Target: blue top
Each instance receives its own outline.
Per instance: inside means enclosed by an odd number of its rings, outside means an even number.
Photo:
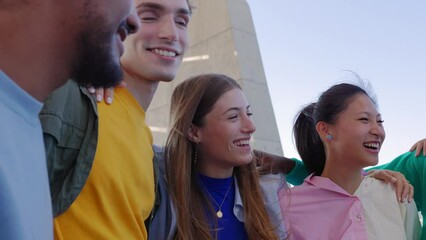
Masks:
[[[246,231],[245,232],[244,222],[239,221],[233,212],[235,195],[235,189],[234,177],[232,176],[228,178],[220,179],[208,177],[201,174],[199,174],[200,184],[202,185],[201,188],[205,190],[206,197],[211,200],[211,204],[217,213],[219,207],[222,203],[221,210],[223,214],[222,218],[218,218],[215,214],[213,217],[217,219],[218,226],[217,237],[218,240],[228,240],[248,239]],[[211,225],[211,229],[214,229],[214,223],[215,219],[212,219]],[[214,231],[212,231],[213,236],[214,235]]]
[[[0,239],[53,239],[53,220],[44,146],[41,126],[38,117],[42,104],[22,89],[4,73],[0,70]]]
[[[176,213],[172,202],[168,193],[166,180],[164,151],[163,147],[154,146],[154,168],[156,172],[157,180],[156,202],[153,211],[153,216],[151,219],[149,226],[149,239],[154,240],[163,239],[172,240],[177,230]],[[259,182],[263,197],[263,203],[265,204],[266,210],[277,235],[281,239],[287,239],[288,235],[284,225],[278,198],[278,193],[281,188],[288,188],[284,174],[266,174],[259,177]],[[234,182],[233,187],[235,187],[233,205],[233,213],[240,223],[245,221],[244,212],[244,208],[238,185],[234,176]]]

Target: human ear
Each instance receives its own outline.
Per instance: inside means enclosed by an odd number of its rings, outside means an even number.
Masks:
[[[316,129],[321,138],[323,142],[327,141],[329,142],[333,140],[333,136],[329,126],[330,125],[322,121],[319,121],[316,126]]]
[[[201,142],[201,134],[198,127],[193,124],[191,124],[187,134],[187,136],[190,141],[199,144],[197,143]]]

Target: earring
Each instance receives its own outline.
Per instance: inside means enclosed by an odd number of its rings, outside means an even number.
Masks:
[[[328,134],[326,137],[328,141],[334,140],[333,139],[333,138],[331,134]]]
[[[197,161],[198,146],[198,142],[199,141],[195,142],[195,146],[194,157],[194,165],[196,165]]]

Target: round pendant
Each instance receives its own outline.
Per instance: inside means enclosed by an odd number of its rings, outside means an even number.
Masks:
[[[218,210],[216,214],[218,218],[222,218],[223,217],[223,213],[221,211],[220,209],[219,212]]]

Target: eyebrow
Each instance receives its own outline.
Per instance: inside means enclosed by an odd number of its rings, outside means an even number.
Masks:
[[[360,114],[365,114],[369,116],[373,115],[373,116],[375,115],[368,112],[362,111],[364,112],[360,112]],[[374,116],[378,117],[381,117],[381,113],[378,113]]]
[[[223,113],[224,115],[229,112],[235,110],[235,111],[239,111],[242,109],[238,107],[233,107],[231,108],[230,108]],[[249,110],[251,107],[251,105],[248,105],[246,108],[246,110]]]
[[[166,10],[164,6],[160,4],[153,2],[144,2],[146,3],[141,3],[136,6],[136,9],[147,8],[153,9],[161,11],[165,11]],[[179,8],[176,12],[176,13],[181,14],[187,15],[191,15],[191,11],[185,8]]]

